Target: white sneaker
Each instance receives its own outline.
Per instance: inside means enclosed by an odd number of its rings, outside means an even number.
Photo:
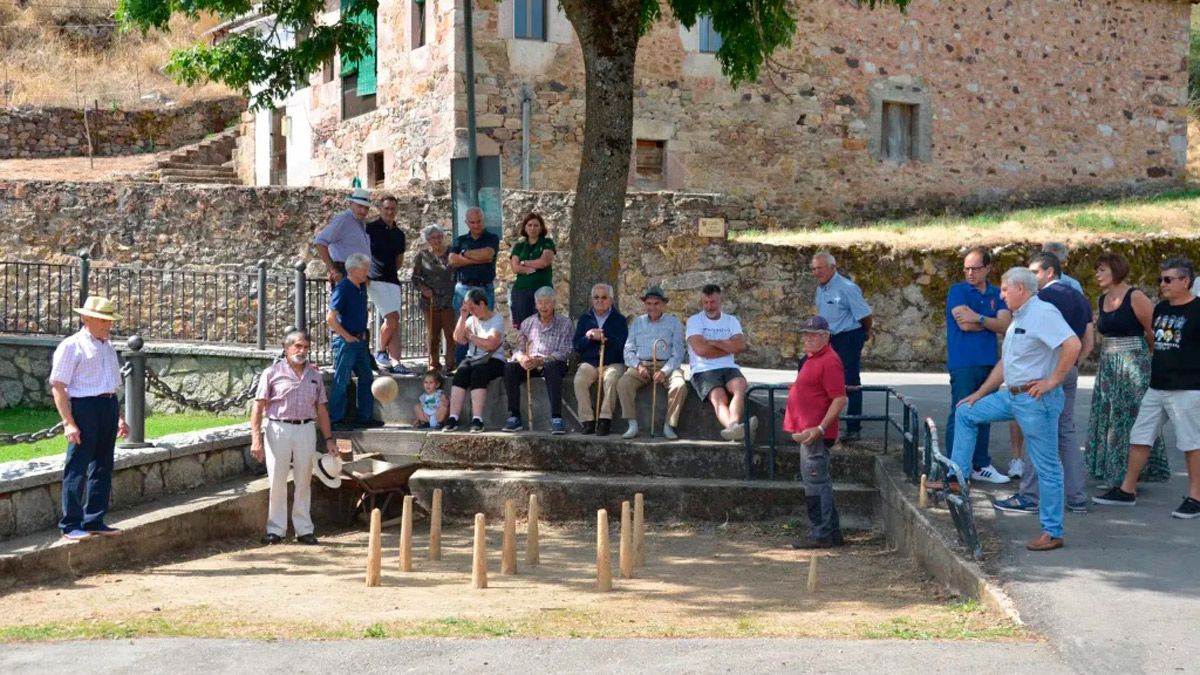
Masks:
[[[1023,460],[1018,458],[1010,460],[1008,468],[1008,475],[1010,479],[1020,479],[1023,475],[1025,466]]]
[[[669,440],[675,440],[679,438],[673,427],[669,424],[664,424],[662,432],[663,433],[663,437]]]
[[[981,481],[996,484],[1004,484],[1009,482],[1010,478],[1002,474],[992,465],[989,465],[981,469],[972,471],[971,476],[971,480],[976,481]]]
[[[622,439],[632,439],[637,436],[639,431],[637,420],[628,420],[628,430],[622,434]]]

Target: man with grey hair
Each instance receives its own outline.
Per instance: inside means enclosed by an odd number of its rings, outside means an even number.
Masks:
[[[1072,368],[1081,349],[1081,342],[1057,308],[1037,297],[1038,286],[1035,274],[1025,267],[1015,267],[1004,273],[1001,283],[1002,298],[1013,313],[1013,319],[1006,331],[1001,360],[978,390],[960,401],[955,412],[956,431],[951,458],[961,470],[969,471],[979,425],[1015,419],[1025,436],[1029,455],[1040,479],[1039,515],[1042,533],[1026,545],[1030,551],[1047,551],[1063,547],[1064,473],[1057,448],[1058,420],[1065,402],[1061,385]],[[950,480],[968,481],[968,475],[959,475]],[[934,485],[935,489],[947,486]]]
[[[456,283],[453,301],[453,310],[455,315],[459,314],[467,293],[471,288],[479,288],[486,293],[489,310],[495,310],[494,283],[496,272],[496,257],[500,247],[499,236],[486,231],[483,211],[477,207],[470,207],[464,214],[468,232],[456,238],[450,249],[448,260],[449,266],[456,271]],[[456,351],[456,362],[461,362],[466,355],[467,345],[460,345]]]
[[[1060,265],[1065,269],[1069,253],[1069,248],[1064,242],[1048,241],[1043,244],[1042,248],[1042,252],[1053,254],[1059,261]],[[1083,294],[1083,290],[1081,284],[1075,279],[1063,271],[1058,281]]]
[[[350,193],[348,209],[334,215],[326,226],[320,230],[312,240],[319,256],[327,268],[329,280],[334,285],[338,284],[346,275],[345,261],[354,253],[371,254],[371,244],[366,228],[366,220],[371,204],[369,193],[361,188],[357,188]]]
[[[820,251],[812,256],[811,270],[818,283],[815,295],[815,303],[818,315],[826,319],[831,329],[831,346],[842,361],[848,390],[847,416],[862,416],[861,369],[861,355],[864,345],[872,337],[873,319],[872,310],[866,302],[861,290],[854,282],[839,274],[836,261],[829,251]],[[861,422],[853,420],[846,423],[847,431],[842,438],[848,441],[857,440],[861,430]]]
[[[354,253],[345,260],[346,276],[333,288],[326,323],[333,334],[331,342],[334,364],[334,375],[329,401],[329,413],[333,424],[338,430],[358,427],[383,426],[373,419],[373,398],[371,392],[373,377],[372,361],[367,340],[367,299],[366,286],[371,264],[371,257],[365,253]],[[356,425],[342,423],[346,412],[347,393],[352,373],[357,376]]]
[[[509,414],[502,431],[513,432],[522,429],[520,385],[527,376],[544,377],[551,411],[551,432],[556,435],[564,434],[566,429],[562,414],[562,381],[565,376],[572,347],[573,324],[568,317],[555,313],[556,293],[552,287],[544,286],[535,292],[536,314],[526,318],[521,324],[517,348],[505,369],[505,377]]]
[[[613,413],[617,399],[617,383],[624,372],[623,351],[628,334],[627,319],[614,306],[615,299],[612,286],[599,282],[591,288],[591,309],[578,318],[574,338],[574,349],[579,355],[579,362],[574,380],[578,417],[582,426],[582,433],[603,436],[610,434]],[[603,380],[599,388],[600,404],[598,417],[592,397],[593,386],[600,377],[600,356],[604,349]]]

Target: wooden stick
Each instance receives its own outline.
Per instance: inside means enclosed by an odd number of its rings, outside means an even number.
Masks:
[[[536,494],[531,494],[529,498],[526,543],[526,552],[525,561],[527,565],[535,565],[540,563],[539,518],[540,520],[540,506],[538,498]]]
[[[634,559],[632,528],[631,506],[629,501],[623,501],[621,509],[621,527],[619,545],[619,568],[621,578],[629,579],[633,577]]]
[[[484,514],[476,513],[474,524],[474,544],[473,551],[472,584],[474,589],[487,589],[486,533],[486,523]]]
[[[593,419],[598,422],[600,413],[603,390],[605,343],[602,341],[600,346],[598,367],[597,388],[595,407],[595,414]]]
[[[651,374],[652,400],[652,407],[650,427],[650,436],[652,439],[655,435],[656,415],[657,382],[654,379],[658,369],[657,362],[657,345],[660,340],[655,340],[652,344],[652,365]]]
[[[443,496],[442,488],[438,488],[433,491],[430,519],[430,536],[428,556],[430,561],[439,561],[441,557],[442,504]]]
[[[815,555],[810,558],[810,562],[808,571],[807,588],[808,592],[812,593],[816,591],[817,583],[817,563],[818,559]]]
[[[645,565],[645,537],[644,514],[644,499],[642,493],[636,493],[634,497],[633,529],[634,539],[634,563],[637,568]]]
[[[381,524],[382,516],[380,509],[372,509],[367,561],[366,578],[366,586],[371,587],[381,586],[381,534],[382,528]]]
[[[612,575],[608,525],[608,515],[606,509],[599,509],[597,513],[597,591],[607,592],[612,590]]]
[[[515,500],[509,499],[505,503],[501,566],[500,571],[502,575],[514,575],[518,573],[517,567],[516,544],[516,515]]]
[[[403,500],[403,505],[401,525],[399,560],[400,572],[412,572],[412,538],[413,516],[413,495],[406,495]]]
[[[532,395],[531,380],[531,375],[532,369],[526,367],[526,381],[527,403],[527,427],[529,431],[533,431]],[[530,341],[527,336],[522,335],[525,341],[525,348],[526,356],[532,356],[528,353]]]
[[[927,474],[922,474],[920,478],[920,489],[918,497],[918,506],[922,509],[927,508],[928,504]]]

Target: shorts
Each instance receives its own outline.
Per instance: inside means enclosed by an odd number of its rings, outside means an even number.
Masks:
[[[723,387],[733,380],[744,377],[739,368],[721,368],[697,373],[693,372],[691,376],[691,383],[702,401],[707,399],[710,392],[717,387]]]
[[[452,386],[467,390],[486,389],[491,380],[503,377],[505,369],[505,361],[495,358],[489,358],[481,363],[470,363],[460,364],[453,377]]]
[[[371,280],[367,287],[368,298],[375,307],[381,317],[400,311],[402,303],[401,296],[401,287],[397,284],[383,281]]]
[[[1169,418],[1175,429],[1178,449],[1183,452],[1200,449],[1200,390],[1160,390],[1149,388],[1141,401],[1139,412],[1130,432],[1130,444],[1152,446],[1161,433],[1165,421]]]

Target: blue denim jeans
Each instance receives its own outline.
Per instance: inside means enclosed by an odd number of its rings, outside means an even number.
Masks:
[[[334,365],[334,376],[328,406],[331,423],[341,422],[345,416],[347,401],[347,391],[352,373],[357,377],[356,400],[356,416],[361,421],[373,419],[373,400],[371,389],[373,378],[373,368],[368,342],[361,340],[349,343],[336,334],[331,341]]]
[[[68,443],[61,495],[62,517],[58,525],[64,533],[79,529],[89,530],[105,525],[104,518],[109,508],[116,436],[118,431],[118,400],[114,397],[84,397],[70,399],[71,414],[80,430],[80,444]]]
[[[945,431],[945,448],[954,448],[955,422],[955,408],[960,401],[976,391],[986,379],[992,370],[992,366],[972,366],[950,370],[950,380],[952,404]],[[972,459],[972,469],[978,469],[989,466],[991,462],[989,451],[990,425],[983,424],[979,428]]]
[[[860,328],[836,334],[831,337],[830,345],[838,355],[844,366],[845,385],[857,387],[861,385],[861,354],[867,338],[866,329]],[[862,416],[862,393],[858,388],[847,391],[848,403],[845,414],[851,416]],[[854,420],[845,422],[847,431],[856,433],[861,431],[861,421]]]
[[[454,312],[454,320],[457,321],[467,294],[471,288],[481,288],[486,292],[488,305],[489,309],[494,310],[495,306],[494,284],[490,283],[483,286],[469,286],[457,281],[453,295],[452,304]],[[468,345],[457,345],[455,351],[455,363],[461,363],[465,360],[469,347]]]
[[[1037,400],[1028,394],[1011,395],[1006,388],[982,398],[973,405],[959,405],[955,412],[957,429],[951,459],[962,468],[970,461],[976,443],[978,424],[1016,420],[1025,436],[1027,453],[1037,471],[1040,483],[1039,518],[1044,531],[1054,537],[1063,537],[1064,486],[1063,470],[1058,451],[1058,421],[1066,400],[1062,388],[1058,387]],[[968,480],[960,475],[959,480]]]

